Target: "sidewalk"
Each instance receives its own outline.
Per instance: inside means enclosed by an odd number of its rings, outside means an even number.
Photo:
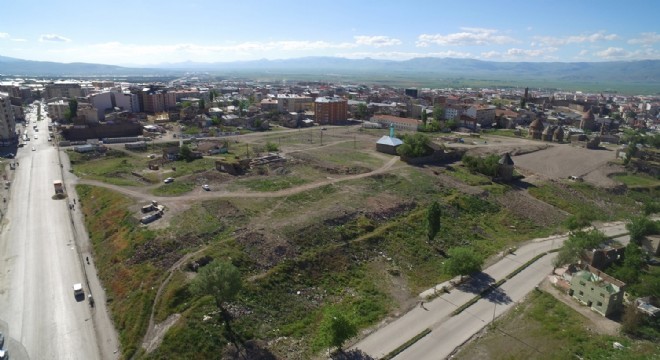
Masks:
[[[61,171],[67,194],[67,201],[72,204],[75,198],[76,201],[72,210],[69,210],[81,263],[83,266],[87,287],[94,298],[94,306],[91,310],[92,316],[100,353],[102,359],[118,359],[120,355],[118,336],[106,305],[106,298],[105,289],[101,286],[94,263],[91,245],[82,214],[80,210],[80,204],[78,196],[75,190],[75,186],[77,182],[77,177],[70,172],[70,164],[67,156],[58,149],[59,153],[59,157],[62,164]],[[89,257],[89,264],[86,262]]]
[[[451,314],[455,309],[468,302],[491,284],[503,279],[519,267],[536,256],[549,250],[559,248],[568,237],[567,233],[561,236],[553,236],[529,241],[510,254],[505,255],[498,261],[464,283],[444,294],[412,310],[395,320],[374,331],[351,348],[358,348],[373,357],[378,358],[383,357],[415,336],[428,328],[436,328],[451,318]],[[601,228],[608,236],[626,233],[625,226],[622,222],[604,224]],[[428,296],[449,283],[445,282],[423,292],[419,296]],[[530,268],[534,268],[534,264]]]

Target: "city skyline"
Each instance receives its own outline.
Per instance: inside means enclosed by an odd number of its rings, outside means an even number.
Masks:
[[[130,66],[143,66],[180,62],[223,62],[320,56],[405,60],[418,57],[446,57],[501,61],[602,61],[660,59],[660,34],[656,30],[654,15],[660,6],[651,1],[637,1],[633,6],[614,1],[586,2],[555,1],[530,3],[517,1],[473,2],[470,6],[450,2],[422,1],[411,4],[369,1],[351,2],[342,0],[330,2],[283,1],[271,4],[254,1],[229,2],[191,1],[181,5],[148,0],[133,2],[121,0],[91,8],[89,3],[77,0],[58,3],[41,1],[3,4],[8,15],[0,26],[0,55],[30,60],[65,62],[83,62]]]

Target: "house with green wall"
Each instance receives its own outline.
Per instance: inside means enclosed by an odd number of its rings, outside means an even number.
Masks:
[[[575,298],[595,311],[606,317],[622,309],[625,283],[612,277],[593,267],[586,265],[582,269],[575,272],[571,277],[569,295]]]

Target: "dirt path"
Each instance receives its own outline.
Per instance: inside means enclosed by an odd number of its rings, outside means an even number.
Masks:
[[[156,349],[160,344],[165,334],[170,327],[175,324],[181,314],[174,314],[169,316],[166,320],[159,324],[155,324],[155,319],[154,321],[156,307],[160,299],[163,290],[169,282],[175,271],[179,269],[184,263],[208,248],[205,246],[192,253],[187,254],[181,258],[167,270],[168,276],[161,284],[158,289],[152,305],[148,328],[142,342],[142,347],[149,353]]]
[[[170,209],[174,208],[179,209],[186,206],[181,204],[199,200],[203,200],[211,198],[242,198],[247,197],[254,198],[269,197],[267,198],[284,197],[338,182],[359,179],[386,172],[392,168],[400,158],[393,157],[379,168],[367,173],[352,175],[306,184],[296,187],[268,193],[243,191],[233,192],[190,194],[176,197],[161,197],[145,194],[144,189],[133,188],[104,183],[96,180],[78,179],[75,183],[103,187],[126,195],[140,201],[156,200],[167,205]],[[158,347],[168,329],[175,324],[179,317],[174,314],[160,324],[155,324],[155,311],[164,289],[173,275],[185,262],[206,249],[204,247],[194,252],[186,255],[181,258],[167,270],[168,276],[159,286],[152,306],[148,328],[142,342],[142,347],[149,353]]]
[[[345,181],[360,179],[383,173],[391,169],[400,157],[393,157],[379,168],[370,172],[329,179],[272,192],[233,191],[197,193],[171,197],[154,196],[149,194],[145,194],[144,189],[130,187],[126,187],[105,183],[100,181],[85,179],[80,179],[76,182],[79,184],[91,185],[110,189],[128,196],[140,201],[145,201],[156,200],[160,203],[168,204],[178,202],[186,202],[204,200],[216,198],[274,198],[288,196],[320,187],[327,185]]]

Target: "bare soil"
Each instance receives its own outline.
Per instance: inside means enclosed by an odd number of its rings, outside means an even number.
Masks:
[[[609,174],[622,171],[619,167],[607,163],[615,160],[615,152],[612,150],[604,149],[592,150],[582,147],[569,144],[554,144],[546,149],[512,157],[516,167],[525,172],[533,173],[543,179],[568,179],[569,176],[578,176],[591,183],[597,186],[606,187],[612,187],[618,184],[607,176]]]

